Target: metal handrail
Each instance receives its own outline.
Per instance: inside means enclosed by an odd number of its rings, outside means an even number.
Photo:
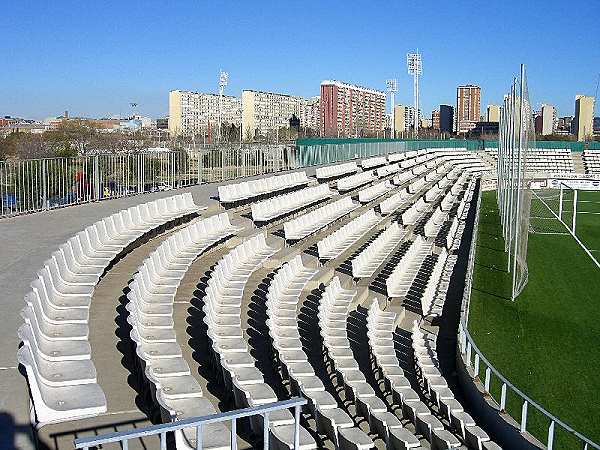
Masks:
[[[295,431],[294,436],[294,449],[299,450],[300,418],[301,407],[307,404],[307,400],[299,397],[264,405],[204,416],[191,418],[168,423],[139,428],[126,431],[109,433],[101,435],[75,439],[74,444],[75,449],[88,450],[92,447],[110,443],[119,442],[124,450],[128,450],[128,440],[157,435],[160,435],[161,450],[166,448],[166,433],[188,428],[196,428],[196,450],[202,450],[202,427],[207,424],[227,421],[231,421],[231,449],[237,449],[237,442],[236,423],[237,419],[258,415],[263,415],[264,439],[264,449],[269,449],[269,425],[268,414],[273,411],[294,408]]]
[[[479,223],[481,200],[481,182],[477,202],[476,213],[473,230],[463,296],[461,307],[461,315],[458,332],[459,350],[468,368],[473,368],[473,378],[479,377],[481,361],[485,364],[484,390],[490,397],[494,398],[490,390],[492,374],[496,376],[502,384],[500,401],[499,405],[501,411],[506,412],[507,389],[515,393],[522,399],[521,416],[519,421],[520,433],[526,433],[528,412],[530,404],[550,421],[547,437],[547,449],[552,450],[554,445],[555,427],[557,425],[580,440],[583,450],[595,449],[600,450],[600,445],[594,442],[552,414],[516,387],[497,370],[482,353],[475,343],[468,330],[468,321],[470,300]]]

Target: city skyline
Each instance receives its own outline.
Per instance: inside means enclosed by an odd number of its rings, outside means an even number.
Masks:
[[[351,40],[343,28],[327,27],[327,8],[316,3],[299,5],[267,2],[259,15],[246,3],[228,9],[217,5],[176,2],[166,13],[158,2],[133,3],[126,14],[115,14],[110,1],[101,5],[66,2],[50,5],[37,0],[25,4],[8,3],[0,22],[7,35],[20,37],[19,44],[5,47],[5,64],[0,74],[0,113],[39,119],[54,116],[67,109],[72,115],[96,117],[131,114],[130,102],[137,102],[139,113],[156,117],[167,116],[169,91],[176,89],[216,93],[219,69],[228,70],[231,78],[225,94],[239,96],[244,89],[277,92],[308,98],[319,94],[320,81],[334,78],[384,91],[386,78],[398,78],[397,104],[412,105],[412,80],[405,67],[405,54],[418,48],[422,54],[424,71],[421,81],[421,110],[430,111],[442,104],[454,104],[456,85],[473,84],[482,87],[482,105],[501,103],[507,82],[520,62],[527,64],[533,104],[554,104],[560,116],[574,115],[575,94],[594,95],[600,63],[600,47],[588,36],[600,11],[598,2],[575,1],[568,9],[551,7],[555,1],[523,5],[518,16],[511,14],[512,1],[502,5],[462,2],[438,6],[433,16],[425,4],[399,5],[361,2],[354,5],[362,11],[338,8],[335,20],[352,28]],[[512,25],[501,33],[494,32],[490,18]],[[538,34],[543,29],[552,29],[552,21],[561,21],[560,31]],[[542,5],[549,14],[535,15]]]

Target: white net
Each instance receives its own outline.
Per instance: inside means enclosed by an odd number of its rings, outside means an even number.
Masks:
[[[531,193],[529,189],[529,174],[527,168],[527,158],[530,148],[535,148],[535,136],[531,104],[530,104],[524,65],[521,67],[520,78],[513,81],[510,94],[505,97],[501,113],[497,167],[498,181],[498,201],[505,242],[505,250],[509,253],[508,264],[508,270],[513,274],[512,293],[512,300],[516,298],[528,282],[527,248],[530,220]]]

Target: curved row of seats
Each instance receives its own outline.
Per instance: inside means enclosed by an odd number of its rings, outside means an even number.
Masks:
[[[105,412],[107,408],[104,392],[97,383],[95,367],[91,359],[91,350],[88,337],[89,309],[96,284],[112,262],[137,240],[169,222],[197,213],[200,209],[194,204],[191,194],[187,193],[132,207],[114,214],[91,225],[70,239],[58,249],[38,272],[38,277],[31,283],[32,291],[25,296],[26,305],[21,314],[25,322],[17,331],[24,345],[17,352],[18,361],[25,367],[37,423],[41,425],[97,415]]]
[[[320,185],[285,194],[269,199],[251,204],[251,209],[252,219],[256,222],[266,222],[299,209],[316,202],[331,197],[333,193],[327,184],[320,184]]]
[[[129,286],[127,309],[128,313],[127,321],[132,327],[130,336],[135,345],[140,371],[149,386],[152,399],[160,408],[163,422],[217,413],[214,405],[203,397],[202,389],[182,354],[182,350],[177,342],[173,318],[173,304],[178,287],[194,260],[212,246],[238,232],[243,228],[232,224],[226,212],[193,223],[173,234],[145,259]],[[216,423],[203,427],[203,445],[214,450],[229,448],[230,442],[229,432],[223,423]],[[175,432],[175,439],[178,450],[195,448],[196,434],[195,429],[185,429]]]
[[[382,233],[351,261],[353,278],[363,278],[370,277],[376,272],[378,268],[388,257],[394,249],[403,239],[406,235],[406,230],[396,222],[392,222],[383,233]]]
[[[338,179],[336,183],[336,187],[338,191],[343,192],[351,190],[375,180],[377,178],[373,170],[359,173],[350,176]]]
[[[281,243],[267,240],[265,234],[260,233],[236,247],[219,261],[209,279],[203,308],[205,315],[204,320],[208,328],[208,336],[213,353],[213,359],[220,373],[226,389],[233,392],[235,403],[238,408],[253,407],[277,401],[277,396],[271,387],[265,382],[262,374],[255,364],[255,359],[251,354],[241,326],[241,310],[244,288],[253,272],[259,268],[265,261],[281,249]],[[268,425],[272,438],[280,448],[294,448],[294,416],[287,410],[270,412]],[[300,433],[300,445],[302,449],[317,448],[313,437],[302,427]],[[261,416],[254,416],[250,419],[251,431],[258,436],[262,436],[263,425]]]
[[[320,167],[316,169],[316,178],[321,181],[357,172],[359,169],[355,161],[346,163],[333,165],[330,166]]]
[[[407,251],[396,266],[386,281],[387,293],[389,297],[400,297],[405,296],[417,274],[420,266],[427,256],[431,254],[432,250],[432,243],[424,239],[419,235],[413,241]]]
[[[396,313],[391,311],[383,311],[379,306],[377,299],[370,304],[367,320],[367,333],[370,351],[373,357],[374,367],[379,376],[383,380],[386,391],[390,393],[396,404],[400,405],[403,416],[415,426],[416,431],[424,436],[429,442],[433,450],[444,450],[461,446],[462,444],[455,435],[445,429],[444,425],[433,415],[431,410],[421,399],[418,393],[413,389],[402,368],[396,352],[394,338],[396,325],[399,320]],[[420,448],[420,441],[415,435],[402,428],[403,432],[404,446],[398,448]],[[389,428],[388,433],[393,436],[395,429]],[[445,406],[443,398],[440,403]]]
[[[400,171],[400,165],[397,163],[394,163],[380,167],[376,169],[376,174],[379,178],[387,176],[396,173]]]
[[[317,246],[319,259],[333,259],[341,254],[359,239],[381,220],[381,217],[376,214],[374,209],[369,209],[340,228],[333,233],[329,235],[317,242]]]
[[[298,240],[304,238],[322,228],[341,217],[347,214],[360,206],[360,204],[352,202],[352,198],[348,196],[284,223],[284,232],[286,240]]]
[[[218,187],[218,193],[220,202],[224,204],[237,204],[263,198],[272,194],[306,185],[310,182],[305,171],[286,174],[262,178],[233,184],[224,185]]]
[[[362,203],[367,203],[381,196],[394,189],[394,187],[389,179],[366,188],[360,190],[358,194],[358,200]]]
[[[362,160],[360,164],[363,170],[366,169],[370,169],[388,164],[388,160],[386,156],[376,156],[378,157],[373,157],[365,159]]]
[[[413,323],[411,344],[414,352],[415,363],[418,370],[418,374],[428,396],[445,416],[454,431],[470,448],[478,450],[497,450],[501,448],[492,441],[486,432],[476,424],[475,420],[464,409],[460,402],[456,400],[452,391],[440,380],[444,380],[439,370],[439,363],[436,346],[436,335],[422,331],[419,326],[419,321],[415,320]],[[461,443],[455,441],[453,445],[451,442],[443,442],[444,449],[461,447]]]
[[[334,444],[336,448],[343,449],[371,448],[373,444],[370,438],[356,426],[353,420],[343,409],[339,408],[336,400],[325,388],[323,382],[315,373],[302,346],[298,326],[297,310],[300,297],[307,284],[318,272],[317,268],[304,264],[301,256],[296,256],[293,260],[283,265],[275,276],[268,292],[267,311],[269,328],[274,352],[283,369],[284,375],[289,381],[292,394],[301,395],[308,399],[308,408],[311,414],[315,418],[317,430],[320,434],[327,436]]]

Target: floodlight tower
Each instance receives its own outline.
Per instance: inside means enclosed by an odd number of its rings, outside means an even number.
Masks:
[[[417,49],[417,53],[407,53],[407,65],[409,74],[413,75],[414,81],[414,124],[415,136],[418,136],[419,120],[419,77],[422,73],[422,63],[421,56]]]
[[[218,126],[218,130],[217,137],[219,144],[221,141],[222,116],[222,100],[224,88],[227,86],[229,76],[227,72],[220,70],[219,79],[219,103]]]
[[[390,93],[391,101],[391,137],[395,139],[395,93],[398,91],[397,86],[397,79],[393,78],[395,79],[390,79],[386,80],[387,89]]]

